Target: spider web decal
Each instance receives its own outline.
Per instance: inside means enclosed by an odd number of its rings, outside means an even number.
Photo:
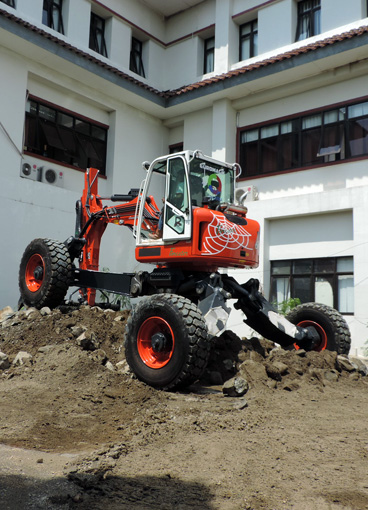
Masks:
[[[230,222],[224,217],[213,215],[213,218],[208,227],[208,235],[205,236],[203,244],[204,250],[203,255],[216,255],[224,251],[225,249],[234,250],[241,248],[246,248],[252,250],[248,246],[251,235],[243,226]]]

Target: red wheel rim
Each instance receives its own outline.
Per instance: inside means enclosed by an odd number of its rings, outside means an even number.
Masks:
[[[324,329],[317,323],[313,321],[307,320],[298,323],[297,326],[304,328],[311,327],[313,327],[317,332],[320,338],[320,342],[319,344],[315,346],[313,350],[319,352],[325,350],[327,347],[327,335]],[[300,347],[295,344],[295,348],[298,349]]]
[[[27,264],[25,272],[25,282],[28,289],[32,292],[37,292],[42,285],[44,278],[44,274],[45,268],[44,261],[41,255],[37,254],[33,254],[30,258]]]
[[[143,362],[149,367],[155,369],[159,369],[165,366],[169,362],[173,355],[175,342],[174,338],[174,334],[169,324],[162,317],[151,317],[146,319],[139,329],[137,339],[137,346],[139,355]],[[153,343],[154,337],[159,334],[163,340],[164,338],[164,344],[159,352],[154,348]]]

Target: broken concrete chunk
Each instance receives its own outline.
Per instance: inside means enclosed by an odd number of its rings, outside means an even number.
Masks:
[[[244,378],[240,377],[234,377],[225,382],[223,386],[222,390],[224,394],[225,395],[233,397],[240,397],[242,396],[248,391],[249,387],[248,383]]]
[[[99,349],[101,342],[97,339],[96,334],[92,331],[84,331],[77,339],[77,343],[83,348],[81,349],[93,351]]]
[[[361,359],[357,358],[350,358],[350,361],[352,365],[361,375],[366,376],[368,375],[368,367]]]
[[[23,365],[32,360],[32,355],[29,353],[25,351],[20,351],[18,353],[13,361],[13,365]]]
[[[51,315],[51,310],[50,308],[45,306],[40,309],[40,313],[42,317],[43,316]]]
[[[337,362],[338,368],[339,368],[348,372],[352,372],[356,371],[356,369],[349,359],[343,355],[338,355],[337,358]]]
[[[74,337],[78,337],[84,333],[87,329],[87,327],[83,325],[73,325],[70,329]]]

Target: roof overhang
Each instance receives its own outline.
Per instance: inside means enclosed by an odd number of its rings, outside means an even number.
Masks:
[[[291,85],[295,91],[316,87],[316,83],[326,84],[344,80],[356,75],[367,73],[367,64],[368,26],[362,26],[338,35],[317,41],[232,70],[226,73],[174,90],[160,91],[109,64],[107,60],[81,50],[71,45],[66,41],[30,24],[6,11],[0,10],[0,44],[42,65],[52,69],[60,69],[63,73],[103,91],[121,101],[124,93],[123,101],[161,119],[167,119],[211,106],[216,100],[229,99],[237,109],[258,103],[276,96],[281,97],[288,95]]]

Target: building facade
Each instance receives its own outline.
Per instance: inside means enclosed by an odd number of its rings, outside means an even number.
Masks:
[[[102,196],[125,192],[139,185],[145,175],[141,163],[175,150],[196,149],[221,160],[240,163],[243,169],[237,186],[248,191],[248,215],[261,223],[261,262],[258,270],[237,270],[232,272],[240,282],[256,276],[268,300],[281,302],[298,296],[302,301],[319,301],[335,307],[345,316],[353,335],[352,352],[360,355],[367,337],[368,311],[368,94],[368,34],[367,1],[359,0],[161,0],[0,0],[0,144],[2,159],[0,174],[1,244],[0,307],[18,304],[18,265],[25,246],[35,237],[65,239],[74,232],[74,207],[83,187],[84,169],[89,166],[100,168],[99,189]],[[103,239],[100,265],[114,271],[135,271],[134,242],[128,229],[110,226]],[[241,313],[233,310],[228,326],[240,335],[245,334]]]

